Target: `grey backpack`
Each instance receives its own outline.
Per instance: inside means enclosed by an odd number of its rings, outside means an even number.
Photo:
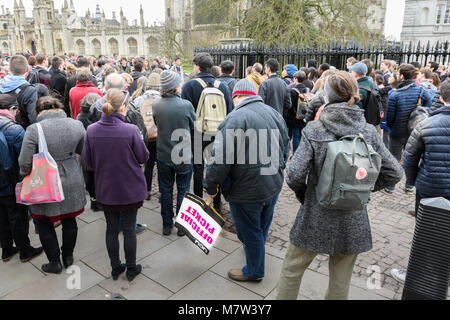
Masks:
[[[361,133],[359,136],[346,136],[337,141],[329,143],[326,157],[316,190],[316,195],[320,205],[328,209],[354,211],[363,210],[369,201],[376,182],[380,173],[382,160],[380,155],[373,150],[372,146],[368,145]]]

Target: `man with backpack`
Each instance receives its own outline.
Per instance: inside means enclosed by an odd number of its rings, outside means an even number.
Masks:
[[[194,153],[194,194],[203,198],[204,158],[204,150],[214,141],[214,137],[218,127],[225,118],[233,109],[233,104],[228,86],[215,79],[211,73],[213,65],[213,59],[209,53],[199,53],[194,58],[194,71],[199,73],[196,78],[185,83],[182,89],[181,98],[185,99],[191,102],[195,110],[197,119],[196,130],[202,134],[198,135],[192,135],[192,142]],[[220,195],[214,199],[214,207],[220,211],[221,204]],[[194,138],[198,136],[197,140]]]
[[[301,137],[301,133],[303,129],[306,125],[305,119],[306,115],[306,106],[308,98],[305,94],[310,92],[310,89],[303,83],[306,79],[306,75],[304,71],[299,71],[294,74],[294,81],[295,87],[290,90],[292,103],[292,107],[289,109],[288,114],[286,120],[287,125],[289,129],[289,135],[293,141],[293,153],[295,153],[300,143]]]
[[[41,254],[43,251],[42,247],[38,248],[33,248],[30,244],[30,240],[28,236],[29,230],[29,221],[27,207],[16,203],[15,192],[16,185],[19,181],[19,175],[18,158],[20,153],[25,132],[23,128],[15,122],[13,114],[10,110],[17,107],[17,101],[14,96],[2,95],[0,98],[0,243],[2,250],[2,261],[7,262],[16,254],[20,251],[20,258],[21,262],[27,262]]]
[[[65,88],[67,84],[67,79],[66,75],[64,71],[64,60],[57,56],[52,59],[52,69],[53,71],[51,77],[50,87],[51,95],[56,98],[62,103],[64,103],[64,98]]]
[[[388,98],[387,119],[387,126],[390,130],[390,139],[389,150],[400,163],[401,158],[409,137],[408,123],[412,113],[415,109],[421,106],[429,108],[432,103],[431,95],[423,88],[418,86],[413,79],[417,69],[412,65],[408,64],[402,64],[399,69],[400,77],[402,81]],[[414,186],[407,183],[405,187],[405,192],[414,192]],[[396,186],[391,186],[384,189],[388,193],[393,193]]]
[[[379,95],[378,87],[371,78],[367,76],[368,68],[366,64],[362,62],[361,62],[349,67],[350,70],[356,80],[357,80],[359,89],[360,99],[358,106],[365,111],[365,116],[367,123],[374,125],[381,136],[382,132],[380,126],[381,121],[383,113],[383,107],[380,94]]]
[[[226,84],[228,87],[230,94],[232,93],[237,80],[233,77],[235,69],[234,63],[230,60],[225,60],[227,61],[223,61],[220,65],[220,75],[218,79],[220,82]]]
[[[51,79],[51,75],[49,71],[48,72],[48,67],[49,63],[46,55],[44,54],[38,54],[36,57],[37,65],[35,69],[38,72],[39,76],[39,83],[43,84],[49,88],[50,88]]]
[[[29,70],[28,63],[24,56],[16,55],[10,59],[9,69],[10,75],[6,76],[0,84],[0,96],[4,94],[16,97],[18,108],[18,112],[16,116],[16,121],[25,129],[36,121],[36,113],[35,109],[38,96],[36,88],[26,81],[27,74]]]

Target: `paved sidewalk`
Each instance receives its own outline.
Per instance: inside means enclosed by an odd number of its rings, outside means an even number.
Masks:
[[[94,213],[88,210],[78,218],[79,226],[78,240],[74,255],[76,260],[75,265],[79,266],[81,271],[81,288],[70,290],[66,285],[71,276],[65,272],[59,275],[47,275],[40,271],[41,264],[46,263],[45,253],[28,263],[21,263],[17,255],[8,263],[0,263],[0,299],[66,299],[105,300],[117,293],[127,299],[176,300],[213,300],[217,299],[230,300],[273,300],[276,296],[276,287],[282,264],[282,257],[278,251],[269,248],[266,257],[266,277],[262,283],[238,283],[227,279],[227,270],[242,267],[245,261],[242,245],[232,233],[224,232],[209,255],[205,255],[185,237],[178,238],[175,231],[170,237],[162,236],[162,225],[157,196],[152,198],[138,213],[138,222],[148,224],[148,230],[138,236],[138,249],[137,254],[138,262],[143,265],[143,272],[130,284],[123,275],[116,281],[111,280],[109,261],[105,245],[105,235],[106,223],[102,213]],[[328,283],[328,276],[309,269],[305,274],[299,299],[323,299]],[[388,298],[380,292],[372,291],[351,285],[350,299],[379,300]],[[30,234],[33,245],[39,245],[39,238],[34,233],[34,228],[31,223]],[[61,227],[56,231],[61,239]]]

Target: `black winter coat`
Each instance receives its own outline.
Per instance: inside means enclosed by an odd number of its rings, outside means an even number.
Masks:
[[[432,113],[430,118],[424,120],[417,125],[410,137],[406,147],[403,165],[406,174],[407,184],[416,186],[418,192],[427,197],[450,197],[450,155],[450,106],[446,106]]]
[[[64,72],[57,70],[53,71],[51,78],[50,87],[50,88],[55,90],[62,96],[60,97],[64,97],[65,89],[65,88],[67,84],[67,78]],[[61,101],[62,103],[65,101]]]

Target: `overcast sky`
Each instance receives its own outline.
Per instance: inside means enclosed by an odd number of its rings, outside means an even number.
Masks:
[[[126,1],[120,0],[73,0],[75,8],[80,16],[84,16],[89,7],[91,13],[95,13],[96,4],[100,4],[100,8],[104,10],[107,18],[112,18],[112,11],[116,11],[116,16],[118,19],[121,5],[125,16],[131,24],[135,18],[139,20],[139,8],[141,3],[144,10],[144,15],[145,21],[150,23],[157,22],[164,23],[164,0],[149,0],[145,1],[137,0],[130,0]],[[392,36],[399,40],[403,21],[404,4],[405,0],[388,0],[388,7],[386,21],[386,36]],[[22,0],[24,5],[27,10],[27,17],[32,15],[33,0]],[[6,5],[12,11],[15,0],[1,0],[1,3]],[[54,0],[56,10],[61,8],[65,0]]]

